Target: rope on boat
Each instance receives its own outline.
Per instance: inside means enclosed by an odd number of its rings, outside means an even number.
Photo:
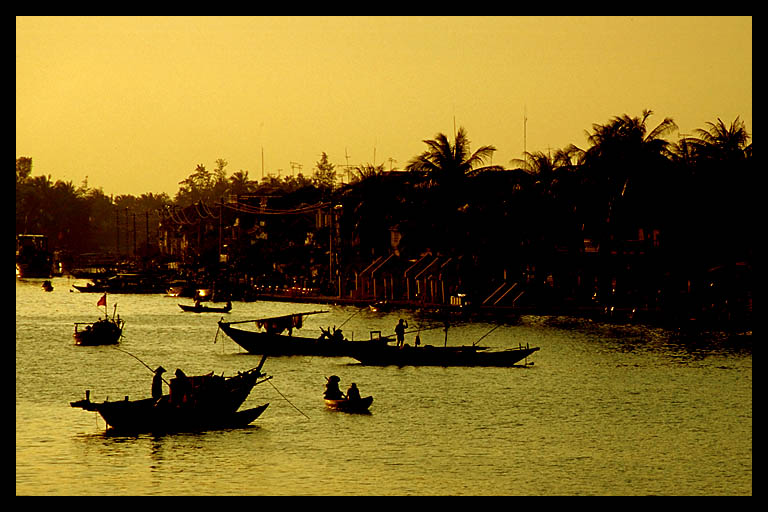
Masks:
[[[309,419],[311,420],[312,419],[308,416],[291,402],[291,401],[287,399],[283,393],[279,391],[275,385],[271,381],[268,381],[273,388],[277,391],[279,395],[294,408],[308,419]]]

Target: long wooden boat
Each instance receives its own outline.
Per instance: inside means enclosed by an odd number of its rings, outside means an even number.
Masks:
[[[86,390],[85,399],[69,403],[72,407],[98,412],[107,424],[109,432],[128,433],[169,433],[245,427],[260,416],[268,406],[268,403],[254,408],[238,411],[254,386],[271,379],[260,372],[264,357],[258,367],[228,378],[211,374],[183,378],[186,385],[181,386],[181,376],[170,380],[170,393],[159,398],[144,398],[137,400],[129,400],[127,396],[120,401],[91,402],[90,391]]]
[[[232,307],[231,303],[229,301],[226,306],[222,307],[217,307],[205,306],[200,304],[192,305],[193,306],[188,305],[178,304],[181,309],[186,312],[202,313],[205,312],[228,313],[231,311]]]
[[[327,408],[345,412],[356,413],[364,413],[368,411],[373,401],[373,396],[368,396],[357,400],[352,400],[345,398],[336,400],[324,399]]]
[[[315,311],[261,319],[236,322],[225,322],[221,319],[218,323],[220,329],[235,342],[248,352],[252,354],[276,356],[284,356],[303,355],[336,357],[351,356],[358,347],[372,345],[384,345],[386,341],[351,341],[343,338],[343,334],[338,330],[333,333],[325,331],[318,337],[292,336],[293,329],[301,329],[303,322],[303,317],[312,314],[323,313],[327,311]],[[243,329],[234,325],[255,322],[257,330]],[[282,334],[287,330],[289,334]]]
[[[415,347],[408,345],[401,347],[387,345],[360,347],[351,356],[365,365],[379,366],[485,366],[506,367],[513,366],[540,349],[538,347],[520,346],[519,348],[503,350],[488,350],[482,347],[470,346],[459,346],[437,347],[429,345]]]

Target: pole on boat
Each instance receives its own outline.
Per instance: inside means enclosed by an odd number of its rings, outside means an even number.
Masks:
[[[472,344],[474,345],[472,346],[476,346],[479,342],[490,334],[500,326],[502,324],[498,324],[489,331],[484,335]]]
[[[129,355],[138,361],[143,365],[151,372],[155,375],[155,370],[152,369],[152,368],[139,358],[131,353],[127,351],[116,346],[112,346],[117,350],[123,352]],[[170,387],[170,385],[161,375],[161,379]]]

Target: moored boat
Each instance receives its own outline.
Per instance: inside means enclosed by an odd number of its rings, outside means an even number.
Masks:
[[[177,377],[170,380],[170,394],[136,400],[129,400],[96,402],[90,401],[90,391],[86,391],[85,399],[69,403],[72,407],[98,412],[106,422],[110,432],[129,433],[169,433],[245,427],[260,416],[268,406],[268,403],[254,408],[238,411],[254,386],[271,378],[261,373],[262,360],[258,367],[230,377],[217,376],[212,373],[205,375],[188,377],[177,371]]]
[[[97,306],[104,306],[105,310],[105,317],[94,322],[75,322],[75,329],[73,335],[76,345],[86,346],[107,345],[117,344],[120,340],[125,322],[116,313],[117,306],[116,304],[111,319],[107,314],[107,296],[105,293],[97,303]]]
[[[303,317],[312,314],[323,313],[327,311],[312,311],[314,312],[301,313],[261,319],[236,322],[225,322],[221,319],[218,323],[219,328],[234,341],[249,353],[261,355],[282,356],[303,355],[336,357],[351,356],[357,347],[363,346],[384,344],[386,341],[351,341],[344,338],[341,329],[336,329],[332,332],[326,330],[317,338],[310,337],[292,336],[293,329],[300,329],[303,324]],[[258,330],[251,330],[235,327],[235,324],[241,324],[254,322]]]

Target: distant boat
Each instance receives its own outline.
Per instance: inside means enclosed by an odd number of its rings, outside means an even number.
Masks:
[[[43,290],[47,292],[51,292],[54,289],[50,280],[45,280],[42,285]]]
[[[90,391],[86,391],[85,399],[69,403],[72,407],[98,412],[108,425],[108,431],[122,433],[160,433],[189,432],[229,428],[239,428],[247,426],[262,414],[269,404],[241,411],[237,411],[254,386],[271,379],[260,372],[264,357],[258,367],[228,378],[211,374],[190,377],[184,376],[174,378],[169,382],[170,393],[161,397],[132,400],[107,401],[98,403],[90,401]]]
[[[94,322],[75,322],[75,330],[73,335],[76,345],[86,346],[109,345],[119,343],[125,322],[119,316],[115,317],[117,305],[115,305],[112,318],[107,315],[107,295],[106,292],[97,303],[97,306],[105,306],[105,317]]]
[[[178,304],[181,309],[186,312],[202,313],[205,312],[228,313],[231,311],[232,307],[231,302],[228,301],[226,306],[222,307],[216,307],[206,306],[199,304],[200,303],[191,306],[189,305]]]

